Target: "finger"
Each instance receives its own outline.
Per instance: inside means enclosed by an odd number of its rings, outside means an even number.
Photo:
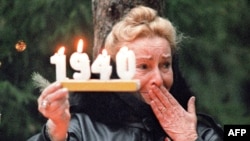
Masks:
[[[54,103],[60,102],[62,100],[66,101],[64,100],[68,99],[69,96],[68,91],[66,88],[61,88],[63,89],[60,89],[50,94],[49,94],[45,97],[43,99],[41,98],[38,99],[38,107],[39,111],[42,111],[49,108],[50,106],[51,108],[51,104]]]
[[[66,101],[63,106],[62,106],[58,109],[52,113],[51,114],[49,118],[53,121],[55,122],[53,123],[59,124],[64,123],[70,120],[71,116],[69,109],[69,103],[70,102]]]
[[[161,113],[164,108],[166,109],[162,102],[162,100],[161,102],[157,96],[156,97],[156,93],[154,93],[151,89],[149,92],[149,95],[153,102],[153,106],[152,104],[151,107],[157,109],[158,109]]]
[[[50,102],[56,101],[62,99],[67,99],[69,94],[68,91],[68,89],[66,88],[61,88],[63,89],[58,89],[58,90],[43,98],[46,99]]]
[[[70,107],[69,104],[69,102],[66,109],[65,110],[65,114],[63,115],[69,118],[70,120],[71,116],[69,108]],[[65,118],[66,117],[64,117],[64,118]]]
[[[58,117],[62,118],[61,117],[65,115],[65,111],[68,111],[69,109],[69,101],[67,100],[63,100],[65,101],[60,101],[52,103],[51,107],[50,108],[52,109],[47,110],[47,112],[52,114],[52,116]]]
[[[68,90],[65,88],[61,88],[63,89],[60,89],[51,94],[50,94],[42,99],[38,100],[38,110],[42,112],[46,110],[51,110],[53,106],[51,106],[57,104],[55,103],[60,103],[61,105],[64,101],[68,100],[69,94],[68,95]]]
[[[50,102],[50,104],[47,110],[48,111],[52,112],[60,108],[64,108],[62,109],[68,108],[69,102],[68,101],[68,97],[63,97],[60,99],[58,99]]]
[[[150,104],[152,109],[155,115],[159,121],[163,121],[164,119],[164,117],[162,113],[159,108],[158,109],[157,102],[153,100],[150,102]]]
[[[158,97],[153,99],[159,99],[160,102],[164,104],[165,107],[172,107],[172,105],[166,95],[168,95],[168,92],[167,91],[163,91],[157,87],[156,86],[152,86],[152,90],[155,95],[155,97]]]
[[[196,114],[195,100],[195,97],[193,96],[189,99],[188,104],[188,109],[187,109],[189,113]]]
[[[152,96],[152,99],[157,100],[156,103],[165,103],[163,104],[167,107],[172,106],[168,104],[170,104],[168,100],[161,90],[157,87],[154,85],[152,87],[152,94],[149,96]]]
[[[51,94],[50,94],[43,99],[39,101],[38,100],[39,107],[38,105],[39,109],[47,109],[47,111],[50,106],[51,108],[53,104],[55,105],[56,103],[60,103],[60,104],[65,101],[68,100],[69,96],[68,91],[66,88],[62,88]],[[45,101],[45,105],[44,103]]]
[[[52,105],[49,105],[49,107],[45,109],[43,108],[40,109],[41,113],[46,117],[52,119],[54,121],[61,121],[61,119],[62,119],[64,115],[66,110],[69,110],[69,102],[66,98],[65,100],[55,101],[50,104]]]
[[[169,92],[164,86],[161,86],[160,89],[161,90],[164,95],[165,93],[165,95],[169,102],[172,106],[179,106],[180,105],[178,101],[174,98],[174,96],[170,93]]]
[[[56,82],[54,83],[53,83],[44,89],[44,90],[40,96],[41,99],[45,99],[43,98],[45,97],[49,94],[54,92],[60,88],[62,87],[60,83]]]

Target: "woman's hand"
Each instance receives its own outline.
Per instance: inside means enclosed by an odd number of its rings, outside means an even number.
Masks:
[[[197,135],[196,128],[197,120],[195,106],[195,97],[191,97],[188,102],[188,107],[187,111],[183,108],[173,96],[169,93],[167,89],[162,86],[161,88],[155,87],[157,86],[152,86],[152,88],[149,92],[149,95],[151,99],[151,103],[150,104],[159,122],[166,133],[175,141],[193,141],[197,139]]]
[[[48,133],[52,141],[53,140],[64,140],[66,139],[68,127],[70,119],[69,104],[69,99],[68,101],[69,94],[67,89],[66,88],[62,88],[61,84],[56,82],[48,86],[42,93],[39,97],[38,100],[38,109],[41,114],[45,117],[48,118],[47,125]]]

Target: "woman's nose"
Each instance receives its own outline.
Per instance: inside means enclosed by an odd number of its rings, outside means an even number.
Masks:
[[[158,70],[160,69],[157,69],[153,70],[151,78],[150,82],[151,80],[151,85],[155,85],[159,87],[163,84],[163,79],[160,71]]]

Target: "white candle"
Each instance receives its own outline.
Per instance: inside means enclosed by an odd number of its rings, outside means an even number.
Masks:
[[[110,78],[110,77],[112,70],[112,66],[110,66],[110,55],[108,55],[106,49],[103,49],[102,54],[99,54],[91,66],[91,69],[93,73],[100,73],[100,80],[109,80]]]
[[[125,80],[129,80],[133,78],[135,74],[136,68],[136,61],[134,52],[130,50],[125,46],[126,47],[122,47],[117,54],[116,57],[117,75],[118,73],[119,78]]]
[[[51,64],[55,64],[56,66],[56,80],[59,81],[66,79],[66,56],[64,55],[65,47],[61,47],[58,51],[58,53],[56,53],[52,56],[50,58],[50,62]]]
[[[90,61],[88,55],[86,53],[82,53],[83,47],[83,40],[79,40],[77,50],[77,52],[75,52],[71,55],[70,60],[70,64],[73,69],[77,71],[79,71],[80,72],[75,72],[73,75],[73,79],[78,80],[87,80],[89,79],[91,74],[90,69]]]

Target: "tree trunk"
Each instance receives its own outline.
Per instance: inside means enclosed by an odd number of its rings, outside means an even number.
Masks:
[[[119,19],[123,17],[123,15],[127,13],[129,10],[137,5],[145,5],[157,10],[161,16],[163,14],[164,2],[164,0],[92,0],[92,11],[93,15],[94,33],[93,57],[94,58],[95,58],[102,48],[103,48],[106,36],[110,31],[112,27]]]

